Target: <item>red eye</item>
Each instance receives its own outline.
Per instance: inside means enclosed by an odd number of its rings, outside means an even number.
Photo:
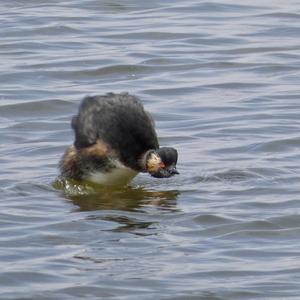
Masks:
[[[159,164],[160,168],[165,168],[165,164],[162,162]]]

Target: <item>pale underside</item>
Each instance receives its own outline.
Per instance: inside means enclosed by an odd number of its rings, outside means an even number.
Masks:
[[[116,167],[107,172],[95,171],[86,176],[85,179],[92,182],[99,184],[110,185],[124,185],[129,183],[138,173],[138,172],[131,169],[125,166],[119,162],[114,160],[114,164]]]

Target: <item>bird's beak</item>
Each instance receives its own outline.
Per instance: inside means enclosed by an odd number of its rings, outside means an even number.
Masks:
[[[172,165],[164,168],[160,168],[157,172],[153,173],[151,173],[151,176],[158,178],[168,178],[180,173],[177,170],[175,165]]]
[[[169,172],[171,175],[171,176],[180,174],[176,168],[175,166],[170,166],[172,167],[167,168]]]

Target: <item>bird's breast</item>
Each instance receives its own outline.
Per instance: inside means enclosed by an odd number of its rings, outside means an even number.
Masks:
[[[95,170],[90,173],[86,177],[87,180],[98,184],[111,185],[123,185],[129,183],[138,173],[138,172],[125,166],[119,162],[115,160],[114,165],[116,166],[108,171]]]

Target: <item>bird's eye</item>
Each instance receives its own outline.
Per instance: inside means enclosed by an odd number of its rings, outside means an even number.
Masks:
[[[162,162],[159,164],[160,168],[165,168],[165,164]]]

